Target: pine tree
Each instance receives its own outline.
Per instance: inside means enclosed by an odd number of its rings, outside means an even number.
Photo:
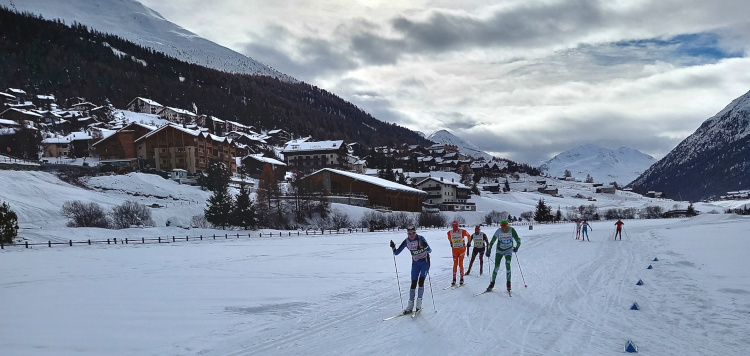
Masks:
[[[235,200],[235,203],[232,210],[232,226],[243,227],[246,231],[249,228],[254,228],[257,224],[257,219],[250,195],[249,189],[248,189],[243,177],[240,183],[239,192]]]
[[[544,199],[540,199],[537,205],[537,207],[533,217],[535,221],[540,222],[546,222],[552,220],[551,210],[552,209],[545,204]]]
[[[215,226],[220,226],[224,228],[230,225],[232,220],[231,214],[232,212],[233,200],[228,190],[230,174],[224,163],[218,161],[212,160],[208,169],[208,174],[205,180],[210,190],[213,192],[207,203],[208,205],[205,211],[206,220]]]
[[[18,219],[16,213],[11,210],[9,204],[4,202],[0,206],[0,243],[5,244],[12,244],[14,239],[17,235],[19,227],[17,223]]]
[[[686,212],[686,216],[691,217],[696,216],[697,214],[697,212],[696,212],[692,202],[690,202]]]

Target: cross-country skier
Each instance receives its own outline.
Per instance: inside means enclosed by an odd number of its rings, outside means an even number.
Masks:
[[[615,240],[617,240],[617,235],[619,235],[621,241],[622,231],[622,226],[625,224],[619,218],[618,221],[613,225],[616,225],[616,231],[614,237]]]
[[[495,282],[502,259],[505,257],[507,289],[510,293],[511,287],[511,261],[512,253],[517,251],[520,246],[521,242],[515,229],[508,226],[508,220],[502,220],[500,228],[496,230],[486,252],[486,256],[490,257],[493,244],[497,241],[497,246],[495,258],[495,264],[490,283],[486,291],[491,291],[494,287]],[[515,248],[513,245],[513,240],[515,240]]]
[[[593,229],[589,223],[585,219],[581,225],[582,234],[581,235],[581,242],[585,241],[584,240],[584,236],[590,243],[590,239],[588,237],[588,233],[587,229],[590,228],[593,232]]]
[[[471,258],[469,266],[465,274],[468,275],[470,274],[473,263],[477,255],[479,255],[480,261],[480,270],[479,275],[482,275],[483,271],[483,260],[484,256],[485,248],[489,243],[488,239],[485,233],[481,232],[480,226],[478,224],[475,228],[475,233],[471,235],[471,240],[470,238],[467,247],[467,258],[469,255],[469,250],[471,247],[473,240],[474,244],[474,247],[471,253]]]
[[[395,255],[398,255],[405,247],[409,250],[412,256],[411,280],[411,284],[409,296],[410,298],[404,313],[405,314],[411,313],[415,305],[415,294],[416,296],[416,311],[420,310],[422,306],[422,299],[424,292],[424,282],[430,267],[430,258],[429,254],[432,250],[423,236],[417,234],[414,226],[407,227],[407,237],[397,249],[394,242],[391,239],[390,245]]]
[[[457,269],[460,269],[460,284],[464,285],[464,270],[463,266],[464,254],[467,250],[466,245],[471,236],[466,230],[459,228],[459,222],[454,220],[452,223],[452,230],[448,231],[447,236],[452,248],[453,262],[453,276],[452,285],[456,285],[456,277]]]
[[[581,230],[581,221],[577,219],[575,220],[576,228],[576,239],[578,239],[580,238]]]

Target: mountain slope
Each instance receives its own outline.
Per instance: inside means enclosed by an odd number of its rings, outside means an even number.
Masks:
[[[750,188],[750,91],[736,99],[714,116],[708,119],[692,134],[685,139],[668,154],[630,184],[636,190],[648,190],[663,191],[674,198],[678,194],[682,199],[695,200],[718,197],[730,191]]]
[[[473,157],[478,159],[483,158],[488,161],[492,159],[492,156],[483,151],[475,145],[456,136],[446,130],[439,130],[427,137],[428,140],[442,144],[448,144],[457,146],[461,154]]]
[[[151,48],[172,57],[191,63],[227,72],[271,76],[285,81],[296,82],[294,78],[279,72],[253,59],[200,37],[169,21],[155,11],[134,0],[67,0],[63,2],[56,0],[0,0],[0,4],[14,11],[31,13],[40,15],[46,19],[54,20],[59,19],[70,25],[76,22],[101,32],[112,34],[147,48]]]
[[[565,170],[569,170],[574,178],[584,180],[589,174],[596,182],[603,183],[618,182],[618,184],[627,184],[637,177],[656,161],[654,158],[637,150],[625,147],[613,150],[590,144],[585,144],[559,154],[547,161],[540,162],[537,166],[544,172],[557,177],[563,177]]]

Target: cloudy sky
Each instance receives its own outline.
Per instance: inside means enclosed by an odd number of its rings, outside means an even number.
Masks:
[[[750,3],[746,0],[625,0],[603,1],[577,0],[437,1],[320,0],[297,1],[281,0],[139,0],[169,20],[201,36],[249,56],[294,77],[326,89],[350,101],[379,118],[428,134],[444,128],[497,156],[533,163],[587,142],[614,149],[624,146],[661,158],[705,121],[739,96],[750,91]]]

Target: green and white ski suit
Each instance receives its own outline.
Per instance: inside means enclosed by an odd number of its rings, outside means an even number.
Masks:
[[[494,283],[503,257],[505,257],[506,273],[507,281],[511,281],[511,261],[513,250],[513,240],[515,240],[515,248],[517,249],[521,246],[521,241],[515,229],[509,226],[507,231],[503,231],[502,228],[498,228],[495,232],[488,248],[487,254],[489,255],[495,242],[497,241],[497,246],[495,260],[495,265],[492,276],[491,282]]]

